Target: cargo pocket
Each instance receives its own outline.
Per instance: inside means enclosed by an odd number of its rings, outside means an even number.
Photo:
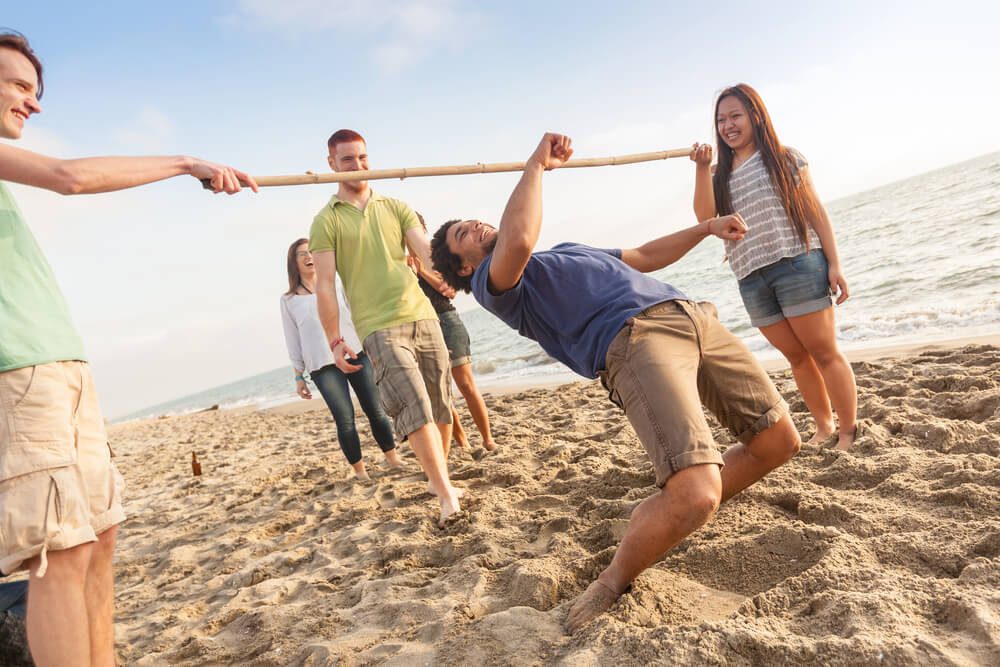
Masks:
[[[47,566],[47,551],[69,548],[97,538],[87,519],[88,514],[83,488],[78,471],[73,465],[27,473],[0,483],[0,503],[4,508],[0,530],[4,551],[4,568],[8,571],[28,558],[37,555],[41,559],[36,575],[43,577]]]
[[[371,359],[375,372],[375,379],[379,395],[380,402],[384,411],[391,419],[395,420],[403,408],[403,401],[391,382],[384,381],[389,370],[384,365],[375,361],[375,359]]]
[[[61,365],[55,363],[22,368],[0,374],[0,400],[4,413],[0,443],[0,482],[33,472],[76,464],[75,434],[72,414],[75,407],[72,390]]]

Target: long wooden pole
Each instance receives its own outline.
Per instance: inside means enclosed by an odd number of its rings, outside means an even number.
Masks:
[[[496,163],[431,167],[422,167],[340,172],[317,174],[310,172],[303,174],[254,177],[258,185],[263,187],[337,183],[351,181],[365,181],[397,178],[402,180],[406,178],[523,171],[525,167],[525,162]],[[688,157],[692,151],[690,147],[669,150],[598,158],[588,158],[574,159],[565,163],[560,169],[619,165],[660,160],[678,157]],[[202,181],[206,188],[211,188],[206,178]]]

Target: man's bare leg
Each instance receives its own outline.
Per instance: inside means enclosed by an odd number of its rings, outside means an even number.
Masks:
[[[29,563],[29,585],[26,626],[29,645],[33,660],[38,667],[89,667],[91,663],[91,636],[88,618],[89,612],[85,593],[89,567],[94,545],[88,543],[68,549],[47,552],[48,569],[43,578],[35,576],[41,559],[35,556]]]
[[[611,563],[573,604],[567,617],[566,626],[571,634],[594,618],[607,611],[640,573],[658,560],[683,539],[705,523],[714,515],[721,501],[723,487],[719,467],[714,464],[702,464],[683,469],[671,476],[661,490],[641,503],[633,510],[628,527]]]
[[[436,425],[440,433],[440,437],[442,442],[442,447],[445,460],[447,460],[450,451],[450,447],[452,436],[452,423],[444,424],[438,423]]]
[[[448,517],[461,511],[458,494],[449,479],[443,447],[440,441],[441,432],[436,424],[426,424],[408,435],[408,440],[420,464],[428,479],[429,490],[438,497],[441,508],[439,526],[443,526],[445,521]]]
[[[113,526],[99,535],[91,556],[85,589],[87,611],[90,623],[91,665],[113,667],[115,663],[114,628],[113,623],[114,599],[113,557],[116,540],[117,526]]]
[[[724,502],[759,480],[765,475],[789,460],[798,452],[801,446],[801,439],[790,417],[786,414],[776,424],[760,433],[747,445],[740,444],[729,448],[723,455],[725,466],[721,471],[722,485],[722,501]]]
[[[670,477],[663,490],[644,501],[634,510],[627,531],[611,563],[574,603],[567,618],[567,627],[571,633],[611,607],[634,579],[680,541],[710,519],[720,502],[729,499],[793,457],[802,443],[790,417],[786,415],[773,426],[757,435],[747,446],[739,445],[729,448],[724,455],[725,466],[720,472],[715,465],[701,465],[685,469]],[[709,501],[716,498],[714,507]]]

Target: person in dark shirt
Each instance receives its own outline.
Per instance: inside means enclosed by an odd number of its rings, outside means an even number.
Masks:
[[[492,435],[490,419],[485,402],[476,385],[472,369],[471,342],[469,334],[452,301],[456,292],[438,273],[423,265],[418,258],[410,255],[407,260],[418,277],[418,284],[429,300],[438,316],[445,342],[449,352],[452,376],[463,397],[482,438],[484,450],[494,451],[497,446]],[[469,441],[453,404],[452,409],[454,430],[452,435],[461,448],[465,448]],[[426,233],[426,224],[421,214],[416,213]],[[447,442],[445,448],[446,455],[448,450]]]
[[[716,217],[632,249],[599,249],[573,243],[560,244],[548,251],[534,252],[542,222],[542,173],[561,166],[572,154],[570,138],[547,133],[532,155],[506,206],[498,229],[477,220],[452,220],[441,226],[432,239],[432,264],[454,288],[472,292],[478,302],[522,335],[538,342],[546,352],[586,378],[600,377],[612,401],[624,410],[653,465],[660,490],[637,506],[612,561],[573,603],[565,623],[571,633],[612,607],[639,574],[712,517],[723,502],[796,455],[801,443],[782,397],[747,347],[720,323],[713,304],[694,302],[674,287],[643,274],[672,264],[710,234],[724,239],[741,239],[747,229],[739,215]],[[701,407],[705,405],[740,442],[720,455]]]

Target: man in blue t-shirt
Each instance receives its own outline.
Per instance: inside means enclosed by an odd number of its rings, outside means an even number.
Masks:
[[[569,242],[547,251],[533,252],[542,224],[542,173],[561,166],[573,154],[569,137],[547,133],[529,160],[507,204],[498,230],[477,220],[450,220],[435,233],[432,243],[433,265],[453,287],[472,293],[481,305],[579,374],[589,378],[600,377],[612,401],[624,410],[653,464],[659,491],[636,507],[613,561],[571,606],[566,623],[570,633],[611,608],[639,574],[713,516],[720,504],[793,457],[801,445],[784,401],[748,349],[719,322],[713,305],[693,302],[675,288],[643,274],[673,264],[709,234],[725,239],[741,239],[747,228],[738,214],[714,218],[632,249],[603,250]],[[708,407],[741,443],[719,454],[701,406]]]

